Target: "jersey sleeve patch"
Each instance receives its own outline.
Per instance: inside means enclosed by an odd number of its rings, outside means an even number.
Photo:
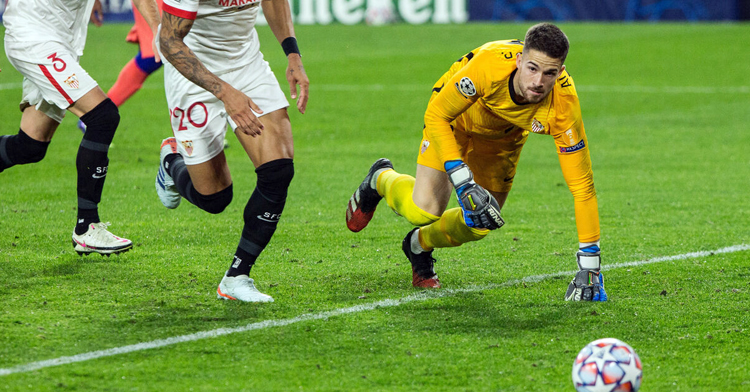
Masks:
[[[456,86],[460,93],[466,97],[471,97],[476,95],[476,89],[472,80],[468,77],[463,77]]]
[[[573,146],[569,147],[565,147],[559,146],[559,152],[562,153],[570,153],[578,151],[586,147],[585,144],[584,140],[581,140],[579,143]]]

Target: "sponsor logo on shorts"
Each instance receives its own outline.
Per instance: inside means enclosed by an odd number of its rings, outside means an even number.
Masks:
[[[470,97],[476,95],[476,90],[472,80],[468,77],[463,77],[457,85],[458,90],[466,97]]]
[[[425,140],[424,140],[421,147],[420,154],[424,154],[427,148],[429,147],[430,143],[429,141]]]
[[[193,150],[193,144],[192,140],[184,140],[186,141],[181,141],[181,143],[186,152],[188,156],[192,156]]]
[[[533,133],[543,133],[545,129],[544,125],[539,121],[535,118],[534,118],[532,122],[532,126],[531,128]]]
[[[582,149],[585,148],[585,144],[583,140],[577,144],[571,147],[559,147],[559,152],[562,153],[571,153]]]
[[[75,74],[73,74],[63,81],[65,82],[64,83],[68,85],[69,87],[73,89],[77,89],[80,87],[80,83]]]

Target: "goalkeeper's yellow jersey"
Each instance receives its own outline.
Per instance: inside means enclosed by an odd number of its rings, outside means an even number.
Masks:
[[[516,59],[523,51],[523,42],[516,40],[507,40],[488,43],[472,51],[453,64],[434,86],[434,90],[439,92],[431,99],[425,114],[425,132],[442,161],[462,159],[452,126],[458,131],[465,132],[479,140],[484,139],[501,139],[512,130],[522,129],[524,134],[533,133],[549,135],[553,137],[564,177],[574,198],[577,228],[580,242],[591,242],[599,240],[600,233],[597,203],[590,158],[578,97],[572,77],[564,69],[552,90],[541,102],[534,104],[519,104],[514,102],[513,77],[517,70]]]

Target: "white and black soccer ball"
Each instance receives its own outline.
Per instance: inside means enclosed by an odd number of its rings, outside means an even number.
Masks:
[[[640,389],[642,377],[642,364],[634,349],[627,344],[617,339],[611,338],[606,338],[594,341],[586,345],[579,353],[574,362],[572,372],[572,379],[577,392],[636,392]]]

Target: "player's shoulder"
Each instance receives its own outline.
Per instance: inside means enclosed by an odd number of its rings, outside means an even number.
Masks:
[[[577,93],[575,85],[573,78],[570,74],[566,67],[561,73],[557,80],[554,88],[555,94],[564,97],[575,97],[577,100]]]
[[[477,54],[484,54],[489,55],[502,63],[511,63],[515,64],[516,57],[522,53],[523,49],[523,42],[516,39],[504,40],[488,42],[477,49]]]
[[[499,80],[511,74],[516,68],[516,57],[521,54],[523,47],[523,43],[518,40],[505,40],[501,41],[495,41],[489,42],[479,47],[472,51],[467,55],[472,57],[468,63],[475,69],[480,69],[492,75],[491,79]]]

